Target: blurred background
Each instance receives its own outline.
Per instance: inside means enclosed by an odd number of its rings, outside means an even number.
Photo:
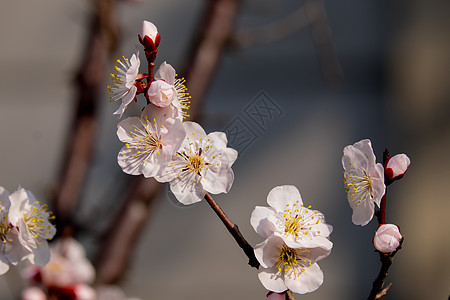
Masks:
[[[50,204],[66,225],[71,222],[70,233],[86,247],[88,255],[98,269],[98,283],[116,283],[130,296],[147,299],[264,299],[266,292],[241,250],[205,201],[187,208],[180,206],[163,184],[159,192],[141,190],[140,195],[154,200],[137,201],[130,211],[126,198],[136,192],[137,180],[123,173],[115,159],[122,145],[116,136],[117,117],[111,116],[120,103],[110,103],[106,93],[109,76],[119,56],[130,57],[135,50],[142,21],[148,20],[156,24],[162,37],[156,63],[168,62],[193,85],[193,114],[207,132],[218,130],[232,133],[236,128],[246,133],[242,140],[229,139],[240,155],[234,165],[235,181],[229,193],[214,197],[252,246],[262,241],[249,224],[250,215],[256,205],[265,205],[268,192],[277,185],[292,184],[298,187],[305,203],[322,212],[334,229],[331,239],[334,245],[331,255],[319,263],[325,275],[323,286],[309,295],[296,295],[297,299],[365,299],[381,265],[371,242],[376,226],[376,220],[364,227],[353,225],[344,190],[341,161],[343,147],[365,138],[370,138],[379,162],[386,147],[392,154],[406,153],[412,161],[406,177],[389,187],[386,222],[399,224],[405,237],[404,247],[396,256],[387,281],[394,284],[384,299],[447,299],[450,291],[450,234],[448,185],[450,178],[450,17],[450,2],[445,0],[421,1],[289,0],[199,1],[80,1],[3,1],[0,13],[0,63],[4,71],[0,73],[0,137],[2,141],[0,156],[0,185],[12,192],[20,185],[32,191],[39,200]],[[26,284],[20,277],[20,268],[13,268],[0,278],[0,299],[17,299]],[[67,160],[73,148],[84,141],[93,141],[80,150],[88,160],[71,162],[85,170],[79,183],[67,174]],[[119,269],[119,275],[110,275],[108,258],[119,254],[124,244],[129,257]],[[208,36],[204,31],[215,28],[214,37],[226,32],[224,40],[204,54],[199,51]],[[212,54],[218,58],[210,73],[191,73],[193,69],[209,68],[201,56]],[[136,229],[131,238],[127,236],[128,218],[142,221],[128,224]],[[125,113],[129,116],[139,115],[140,107],[136,105]],[[103,39],[95,39],[95,25],[102,28]],[[74,191],[60,189],[72,183],[80,188]],[[89,55],[89,44],[101,45]],[[91,70],[85,62],[98,63]],[[252,114],[258,107],[264,116]],[[273,109],[265,111],[262,104],[268,105]]]

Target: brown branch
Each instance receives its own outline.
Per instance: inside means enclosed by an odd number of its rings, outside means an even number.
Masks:
[[[386,279],[389,273],[389,269],[393,262],[393,259],[396,253],[401,249],[404,239],[402,239],[398,248],[394,252],[388,253],[383,253],[379,252],[381,264],[381,267],[377,277],[373,283],[372,288],[367,300],[373,300],[378,299],[385,295],[387,291],[390,287],[392,283],[385,288],[383,288]]]
[[[392,283],[389,283],[387,286],[376,295],[375,299],[379,299],[386,295],[388,290],[389,290],[392,285]]]
[[[291,290],[287,290],[286,293],[286,300],[295,300],[295,298],[292,291]]]
[[[134,247],[136,241],[149,217],[152,205],[156,201],[158,193],[163,186],[155,181],[146,179],[142,176],[135,176],[132,190],[128,195],[120,212],[113,220],[110,229],[106,231],[104,241],[98,250],[98,256],[95,263],[98,275],[97,279],[98,283],[114,283],[121,279]],[[198,27],[198,36],[197,41],[192,48],[191,53],[188,57],[188,64],[187,71],[183,72],[187,81],[187,87],[192,99],[189,113],[192,119],[196,119],[199,113],[204,94],[211,80],[231,30],[232,24],[235,18],[239,0],[215,0],[208,2],[202,21]],[[121,228],[121,234],[117,234],[117,228]],[[123,240],[126,235],[126,244]]]
[[[117,33],[114,14],[115,10],[115,0],[95,0],[93,4],[95,12],[91,16],[88,39],[80,67],[77,73],[75,82],[77,94],[74,114],[67,144],[66,156],[63,160],[59,185],[57,189],[54,201],[54,208],[57,222],[63,227],[70,226],[73,212],[77,205],[85,178],[92,156],[98,124],[96,116],[99,91],[103,88],[102,81],[104,77],[105,64],[110,53],[115,49],[117,40]]]
[[[224,224],[227,229],[234,238],[238,244],[243,250],[249,259],[249,265],[257,269],[259,268],[259,263],[255,256],[253,247],[247,242],[239,230],[238,226],[231,221],[209,193],[206,193],[205,197],[204,197],[207,202]]]
[[[116,283],[121,279],[137,240],[144,227],[150,213],[161,190],[162,185],[153,179],[147,179],[142,176],[132,186],[125,202],[119,210],[117,217],[113,219],[100,248],[95,263],[97,276],[95,280],[99,283]]]

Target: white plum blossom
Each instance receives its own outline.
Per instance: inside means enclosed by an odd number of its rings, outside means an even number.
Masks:
[[[352,220],[354,224],[364,226],[373,218],[375,205],[376,203],[379,207],[382,198],[385,192],[384,175],[384,168],[380,163],[376,163],[370,140],[364,139],[352,145],[346,146],[343,151],[342,163],[344,170],[345,187],[347,192],[347,198],[350,205],[353,210]]]
[[[9,214],[10,203],[8,191],[2,187],[0,187],[0,275],[6,273],[9,269],[9,265],[16,265],[25,258],[31,252],[24,248],[20,242],[18,237],[19,233],[16,227],[12,226],[10,223],[8,214]]]
[[[389,253],[394,251],[398,248],[403,237],[402,236],[397,225],[391,224],[381,224],[375,234],[373,241],[375,248],[379,251],[383,253]]]
[[[88,284],[93,283],[95,276],[95,270],[93,266],[87,258],[84,247],[77,241],[70,237],[64,237],[51,244],[50,248],[51,256],[50,260],[47,265],[39,270],[42,283],[47,286],[66,287],[82,283]]]
[[[410,164],[410,160],[408,156],[405,154],[397,154],[389,159],[386,166],[385,173],[386,177],[391,181],[398,179],[399,179],[404,176]]]
[[[111,73],[111,86],[108,86],[108,93],[112,95],[110,95],[110,101],[115,101],[122,100],[120,107],[112,114],[118,115],[121,117],[129,104],[130,104],[135,97],[137,92],[137,87],[134,82],[138,79],[138,76],[140,64],[139,55],[139,50],[129,59],[123,57],[117,61],[119,65],[115,67],[116,73]]]
[[[23,247],[24,247],[31,252],[27,257],[30,262],[38,266],[44,266],[49,261],[50,253],[47,240],[52,239],[56,232],[56,227],[49,222],[53,217],[47,209],[47,205],[41,205],[35,198],[31,192],[20,187],[19,189],[10,195],[11,206],[10,207],[8,217],[12,225],[18,228],[19,233],[18,238]]]
[[[327,250],[321,247],[311,247],[299,246],[295,248],[290,247],[285,243],[281,237],[273,235],[254,247],[255,255],[260,264],[258,276],[261,282],[265,288],[276,293],[280,293],[288,289],[296,293],[303,294],[312,292],[319,288],[323,281],[323,274],[317,262],[330,254],[331,250]]]
[[[161,175],[154,177],[160,182],[170,182],[170,188],[177,200],[186,205],[201,201],[207,192],[214,194],[227,193],[231,188],[234,178],[234,174],[231,167],[238,155],[236,150],[226,147],[227,143],[226,135],[222,132],[212,132],[207,135],[202,127],[198,124],[194,122],[182,122],[187,136],[167,167]]]
[[[22,276],[34,284],[39,284],[47,293],[44,299],[65,299],[92,300],[98,299],[95,290],[89,285],[94,282],[95,276],[95,270],[93,266],[87,258],[84,247],[77,241],[71,237],[62,237],[50,245],[50,251],[51,255],[50,260],[45,267],[30,266],[23,271]],[[39,291],[28,288],[27,293],[30,298],[34,295],[40,295]]]
[[[147,98],[155,105],[159,107],[164,107],[172,105],[177,109],[179,115],[182,119],[188,117],[186,110],[189,109],[190,97],[184,84],[185,80],[182,78],[176,78],[176,70],[169,64],[163,62],[157,72],[155,73],[154,80],[151,84],[147,92]]]
[[[120,122],[117,126],[117,134],[120,140],[127,144],[120,151],[118,155],[118,163],[125,173],[133,175],[137,175],[142,174],[146,177],[153,177],[157,175],[166,167],[172,156],[179,148],[185,136],[185,130],[180,120],[175,118],[176,112],[173,107],[158,108],[149,103],[143,111],[141,117],[130,117]]]
[[[321,247],[328,250],[332,248],[332,243],[328,238],[332,231],[332,226],[326,224],[324,215],[316,210],[304,206],[300,193],[296,187],[291,185],[284,185],[273,188],[268,195],[267,202],[271,207],[256,206],[252,213],[250,222],[256,232],[265,238],[275,235],[280,237],[290,247],[296,248],[300,245],[308,247]]]

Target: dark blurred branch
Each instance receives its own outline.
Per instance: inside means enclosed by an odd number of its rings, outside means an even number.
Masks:
[[[306,16],[305,7],[301,6],[283,18],[276,21],[254,29],[238,29],[230,38],[231,46],[241,49],[247,48],[253,46],[257,46],[272,43],[283,39],[301,30],[312,23],[315,20],[308,19]]]
[[[153,179],[147,179],[140,175],[133,180],[129,193],[127,194],[126,201],[119,210],[118,214],[112,221],[109,228],[106,231],[98,251],[96,260],[94,263],[96,267],[97,283],[102,284],[108,284],[117,283],[124,274],[131,255],[142,230],[157,199],[163,185],[157,182]]]
[[[316,49],[322,73],[327,83],[331,86],[337,86],[343,82],[343,75],[332,39],[325,8],[322,0],[305,0],[305,5],[300,7],[281,19],[263,26],[253,29],[241,29],[234,33],[230,38],[231,45],[239,49],[247,48],[251,46],[269,44],[283,39],[309,26],[311,30],[312,36]]]
[[[152,179],[146,179],[142,176],[134,176],[133,181],[133,187],[118,214],[111,224],[111,228],[105,232],[104,241],[98,251],[98,256],[95,263],[97,270],[97,283],[114,283],[120,280],[129,261],[137,240],[148,219],[153,205],[163,185]],[[185,75],[188,90],[192,98],[189,113],[194,120],[198,117],[205,92],[210,83],[232,28],[232,24],[236,16],[239,0],[215,0],[208,2],[197,31],[197,38],[192,47],[191,53],[187,56],[188,64],[187,71],[180,73]]]
[[[94,142],[98,126],[96,118],[97,106],[99,91],[104,88],[102,84],[107,59],[116,46],[117,40],[117,32],[115,22],[115,0],[96,0],[91,3],[95,9],[91,17],[88,32],[88,36],[83,56],[75,81],[77,95],[73,119],[68,139],[66,154],[64,159],[59,184],[54,202],[56,220],[62,228],[71,225],[71,219],[74,209],[76,208],[94,148]]]
[[[318,56],[319,62],[321,66],[322,73],[328,85],[334,87],[339,86],[343,80],[343,73],[339,62],[334,44],[332,39],[332,35],[327,16],[323,0],[305,0],[305,7],[308,20],[311,22],[310,28]]]
[[[201,21],[198,26],[198,31],[192,48],[187,58],[187,66],[184,72],[190,94],[192,98],[190,117],[195,120],[204,96],[219,63],[221,54],[226,46],[232,31],[235,18],[241,2],[240,0],[209,0],[206,7]]]

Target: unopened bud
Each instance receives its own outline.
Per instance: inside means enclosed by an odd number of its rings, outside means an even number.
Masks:
[[[148,21],[143,21],[141,31],[139,35],[139,39],[140,43],[144,46],[147,59],[151,61],[155,61],[154,60],[156,56],[157,48],[160,42],[160,36],[158,32],[157,27],[152,23]]]
[[[151,83],[149,88],[148,88],[146,96],[149,101],[155,105],[159,107],[167,107],[175,100],[177,96],[177,92],[174,86],[169,84],[162,80],[156,80]]]
[[[374,237],[373,241],[375,248],[379,251],[383,253],[389,253],[394,251],[398,248],[403,237],[400,233],[398,226],[393,224],[382,224],[377,230]]]
[[[410,164],[410,160],[408,156],[405,154],[397,154],[389,159],[386,166],[385,173],[386,176],[388,180],[393,181],[402,178],[406,172]]]

